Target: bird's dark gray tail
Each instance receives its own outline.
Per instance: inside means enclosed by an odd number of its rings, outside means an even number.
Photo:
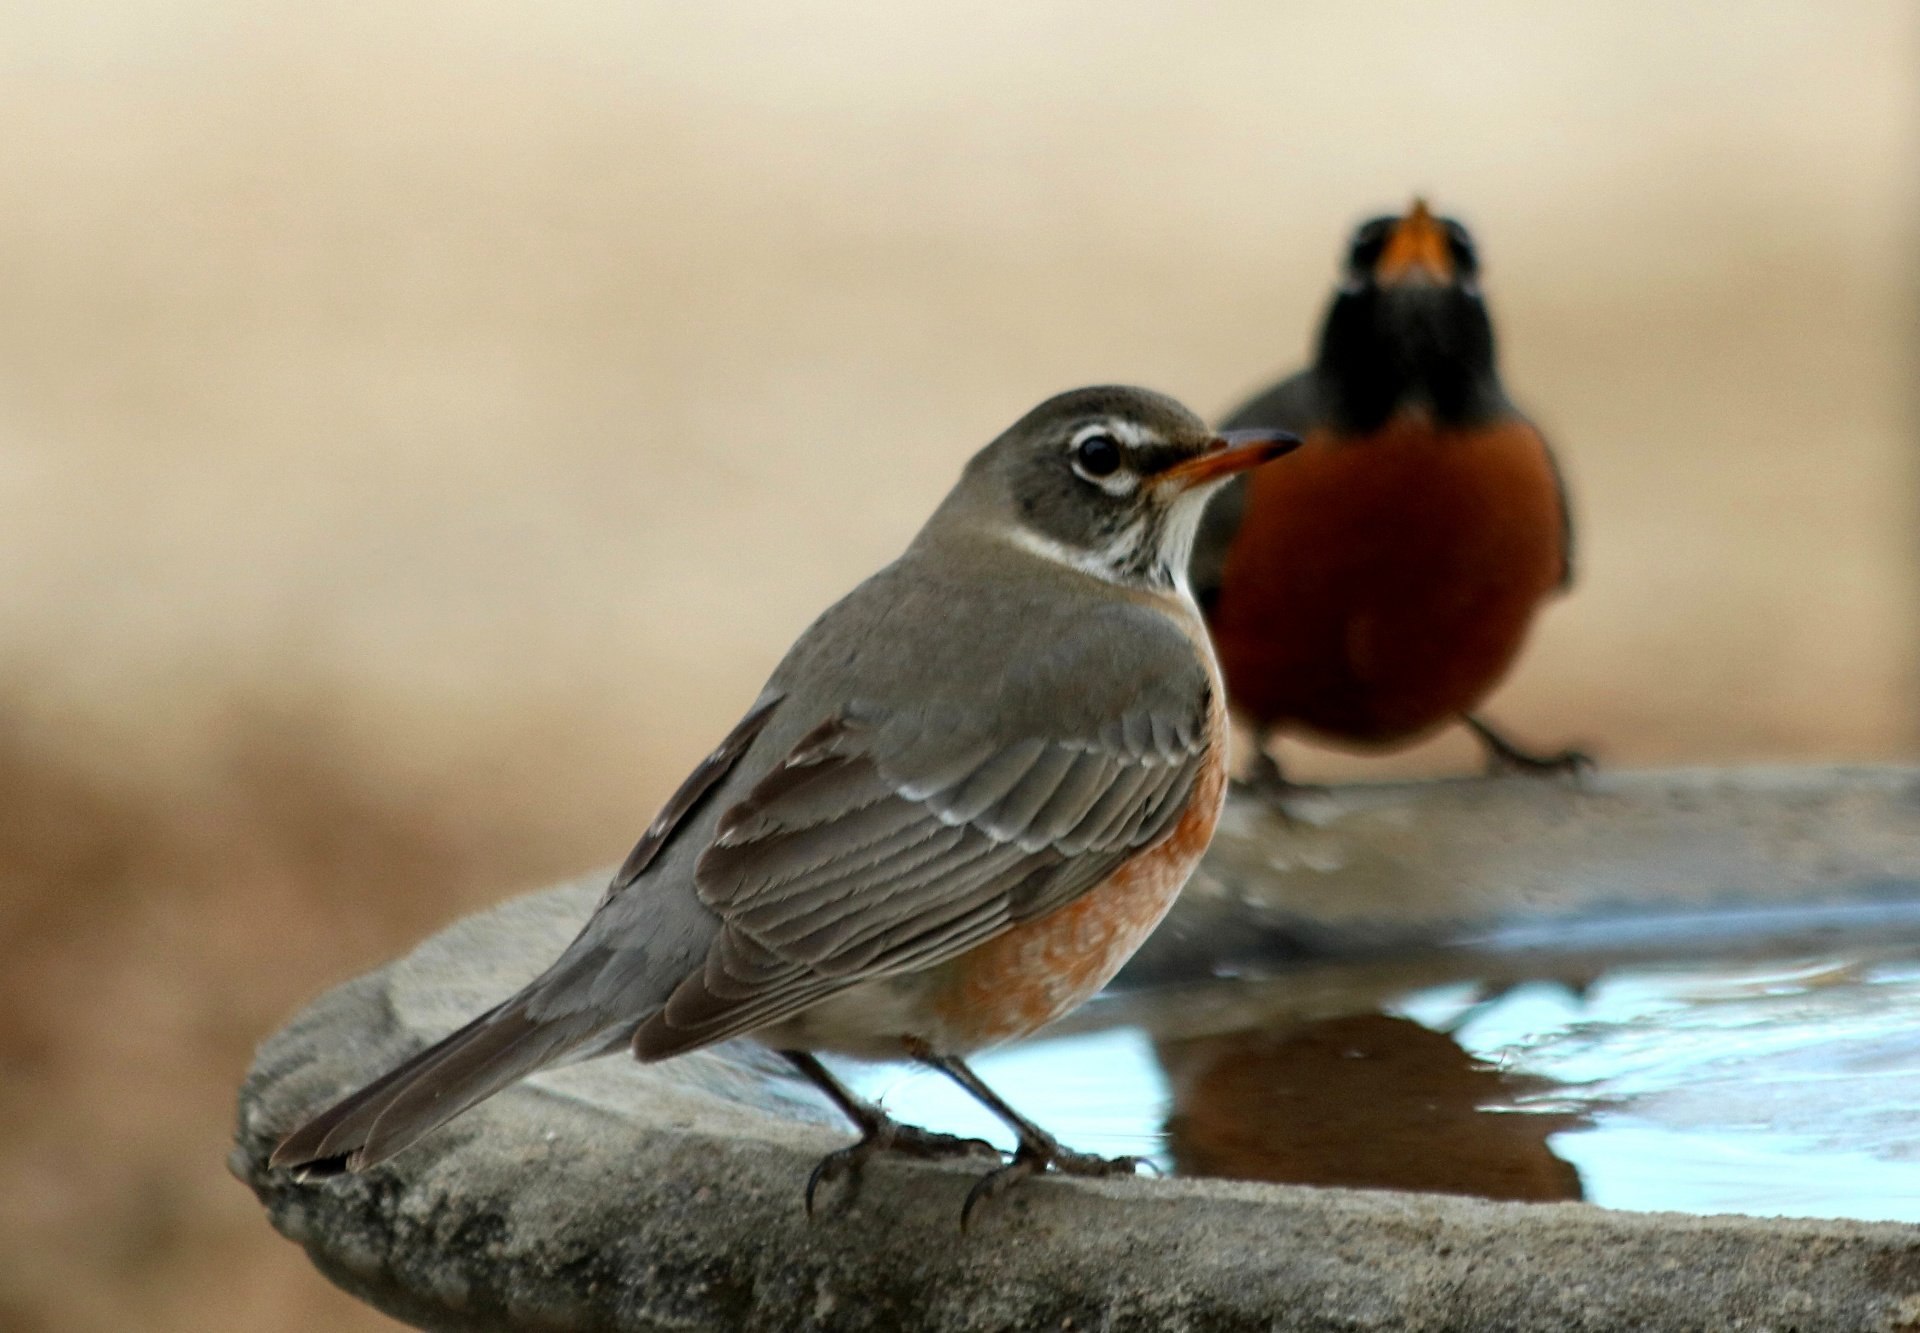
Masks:
[[[559,1061],[604,1035],[603,1025],[584,1013],[537,1020],[528,1016],[525,991],[418,1054],[364,1088],[344,1098],[288,1135],[271,1154],[270,1166],[296,1169],[303,1177],[361,1170],[396,1154],[467,1109],[536,1070]]]

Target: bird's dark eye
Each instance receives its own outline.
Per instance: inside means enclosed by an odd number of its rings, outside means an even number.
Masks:
[[[1381,256],[1396,219],[1387,217],[1373,219],[1358,227],[1352,239],[1348,259],[1349,266],[1353,271],[1363,273],[1371,271]]]
[[[1118,444],[1111,436],[1104,434],[1093,434],[1080,441],[1074,449],[1074,459],[1076,470],[1088,477],[1097,478],[1109,476],[1118,470],[1122,462],[1122,451]]]
[[[1463,225],[1449,219],[1445,223],[1450,254],[1456,267],[1464,274],[1471,275],[1477,271],[1477,251],[1471,235]]]

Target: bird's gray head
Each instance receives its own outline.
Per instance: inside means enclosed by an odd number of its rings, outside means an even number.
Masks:
[[[1299,440],[1278,430],[1216,433],[1183,405],[1164,395],[1139,388],[1103,386],[1074,390],[1042,402],[976,455],[928,528],[931,533],[958,528],[1012,542],[1026,550],[1118,583],[1168,589],[1183,588],[1194,535],[1208,496],[1231,476],[1288,452]]]

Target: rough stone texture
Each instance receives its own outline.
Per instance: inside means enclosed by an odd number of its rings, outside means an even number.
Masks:
[[[813,1161],[848,1135],[745,1045],[646,1068],[615,1058],[546,1073],[498,1096],[386,1166],[361,1177],[303,1184],[262,1167],[274,1140],[304,1114],[375,1074],[519,984],[568,939],[599,891],[599,877],[513,902],[453,926],[402,961],[331,991],[265,1044],[242,1090],[233,1171],[259,1195],[274,1223],[340,1285],[404,1320],[432,1329],[1709,1330],[1920,1332],[1920,1227],[1625,1214],[1579,1205],[1521,1205],[1190,1180],[1038,1181],[994,1202],[965,1236],[956,1229],[960,1203],[977,1167],[878,1162],[852,1208],[809,1223],[799,1193]],[[1616,905],[1622,882],[1706,886],[1715,900],[1737,887],[1781,905],[1917,873],[1913,773],[1828,773],[1803,780],[1701,783],[1690,777],[1621,777],[1599,794],[1542,793],[1542,784],[1447,784],[1366,791],[1330,802],[1346,865],[1442,866],[1476,910],[1427,910],[1441,939],[1460,922],[1563,916],[1596,899]],[[1215,893],[1247,864],[1284,867],[1230,897],[1274,912],[1292,834],[1237,811],[1215,862]],[[1596,868],[1611,838],[1628,875],[1548,877],[1560,890],[1542,897],[1526,871],[1580,846]],[[1423,914],[1369,870],[1376,922]],[[1508,849],[1520,871],[1472,870],[1474,845]],[[1700,855],[1662,882],[1657,851],[1690,846]],[[1589,800],[1612,833],[1565,827]],[[1344,870],[1314,870],[1319,889]],[[1723,875],[1717,856],[1746,857]]]

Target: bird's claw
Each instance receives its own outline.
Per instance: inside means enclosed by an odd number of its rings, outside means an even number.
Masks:
[[[1574,747],[1548,754],[1537,754],[1515,744],[1477,715],[1467,714],[1460,719],[1481,742],[1486,753],[1486,772],[1488,776],[1518,775],[1579,777],[1594,770],[1596,761],[1588,754]]]
[[[1309,799],[1326,797],[1331,794],[1331,789],[1323,784],[1301,783],[1282,777],[1270,777],[1255,773],[1231,781],[1230,786],[1235,793],[1245,797],[1263,800],[1283,810],[1287,801],[1304,798]]]
[[[1586,752],[1571,748],[1551,754],[1539,755],[1510,747],[1504,750],[1489,750],[1487,768],[1488,776],[1519,775],[1545,777],[1563,776],[1579,777],[1592,772],[1596,766],[1595,760]]]
[[[1298,800],[1312,801],[1330,796],[1330,789],[1322,785],[1297,782],[1287,777],[1275,759],[1263,750],[1258,750],[1244,775],[1231,781],[1229,786],[1238,798],[1260,801],[1287,823],[1297,822],[1299,817],[1288,803]]]
[[[961,1211],[961,1228],[967,1230],[977,1205],[1004,1192],[1022,1180],[1050,1169],[1064,1175],[1087,1177],[1133,1176],[1143,1166],[1153,1167],[1146,1159],[1130,1156],[1108,1158],[1067,1149],[1052,1141],[1023,1141],[1009,1162],[981,1177],[968,1193]]]
[[[861,1171],[868,1159],[882,1153],[892,1153],[921,1160],[930,1160],[983,1155],[1000,1156],[1000,1150],[985,1140],[934,1132],[884,1118],[868,1128],[858,1142],[825,1155],[810,1174],[804,1191],[805,1211],[810,1218],[816,1214],[816,1195],[821,1184],[845,1178],[849,1184],[840,1204],[843,1208],[851,1204],[857,1193]]]

